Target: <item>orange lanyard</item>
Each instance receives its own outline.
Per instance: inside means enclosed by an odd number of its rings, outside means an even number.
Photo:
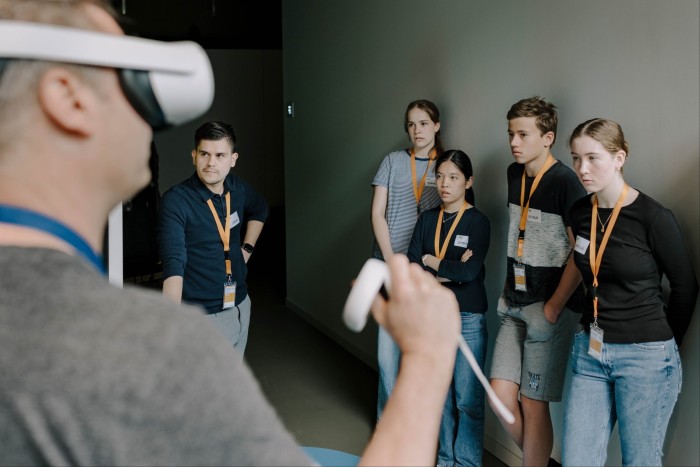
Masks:
[[[442,248],[440,248],[439,242],[444,211],[444,205],[440,210],[435,234],[434,243],[435,252],[438,259],[443,259],[449,244],[451,238],[462,216],[466,210],[468,205],[466,201],[465,201],[459,211],[444,241]]]
[[[423,190],[425,185],[427,173],[428,173],[430,166],[434,161],[436,156],[436,151],[433,147],[429,154],[429,159],[428,164],[419,185],[417,182],[415,149],[411,149],[411,157],[412,179],[413,186],[414,196],[416,200],[416,204],[419,205]]]
[[[597,326],[598,306],[597,288],[599,284],[597,277],[601,264],[603,254],[618,216],[620,212],[628,190],[628,185],[625,184],[621,193],[615,205],[608,225],[606,229],[601,243],[600,248],[596,255],[596,243],[598,203],[597,196],[594,194],[592,198],[593,202],[590,237],[589,259],[591,270],[593,274],[593,286],[592,290],[594,310],[594,326]]]
[[[221,223],[218,215],[215,209],[211,199],[207,200],[207,203],[211,211],[217,226],[219,234],[223,244],[225,255],[226,273],[229,279],[229,281],[232,274],[231,270],[230,249],[230,192],[225,194],[226,204],[226,213],[225,228]]]
[[[520,205],[521,209],[521,213],[519,227],[518,243],[517,252],[517,257],[522,258],[523,254],[525,232],[529,209],[529,204],[533,194],[546,171],[556,162],[550,153],[547,159],[536,175],[530,190],[527,203],[524,200],[525,192],[526,172],[523,170],[521,185]]]

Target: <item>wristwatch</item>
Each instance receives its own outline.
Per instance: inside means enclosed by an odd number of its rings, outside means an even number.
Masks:
[[[252,254],[254,250],[254,246],[248,243],[243,243],[242,248],[242,249],[251,254]]]

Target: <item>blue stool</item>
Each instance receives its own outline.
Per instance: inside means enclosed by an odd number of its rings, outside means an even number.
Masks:
[[[314,447],[302,447],[303,451],[313,460],[315,461],[323,467],[355,467],[359,463],[360,457],[340,451],[330,449]]]

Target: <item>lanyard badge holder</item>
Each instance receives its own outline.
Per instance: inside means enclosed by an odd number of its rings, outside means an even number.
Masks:
[[[556,162],[550,153],[544,164],[537,173],[530,190],[527,203],[525,203],[525,191],[526,173],[523,169],[521,184],[520,204],[521,210],[517,243],[517,263],[514,264],[514,280],[515,290],[521,292],[527,292],[526,274],[525,265],[521,262],[524,255],[524,248],[525,232],[529,214],[529,204],[531,199],[543,176],[552,165]],[[540,214],[534,217],[540,219]]]
[[[223,245],[226,271],[226,280],[224,284],[223,304],[222,309],[229,309],[235,307],[236,297],[236,282],[232,280],[232,272],[230,254],[231,204],[230,198],[230,192],[225,194],[226,206],[226,211],[225,228],[222,224],[211,199],[207,200],[207,204],[213,216]]]
[[[592,290],[593,302],[594,321],[590,326],[590,334],[588,354],[602,362],[602,354],[604,339],[604,333],[603,329],[599,327],[597,320],[598,314],[598,275],[602,261],[602,257],[623,204],[628,190],[628,185],[625,184],[612,212],[608,227],[605,231],[599,250],[596,253],[596,239],[597,227],[596,223],[598,214],[598,203],[597,196],[594,194],[592,198],[593,204],[591,216],[590,245],[589,243],[589,260],[593,278]]]
[[[435,160],[437,154],[435,149],[432,149],[429,154],[429,160],[425,171],[419,184],[417,180],[416,167],[416,161],[415,150],[411,149],[411,158],[412,180],[414,195],[416,202],[417,213],[420,214],[420,203],[423,191],[426,184],[426,179],[431,165]]]

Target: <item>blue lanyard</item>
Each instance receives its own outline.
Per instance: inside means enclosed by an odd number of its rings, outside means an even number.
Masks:
[[[25,226],[46,232],[70,244],[82,257],[90,262],[102,273],[106,273],[102,256],[96,253],[90,246],[84,238],[65,225],[54,219],[32,211],[16,207],[0,204],[0,222]]]

